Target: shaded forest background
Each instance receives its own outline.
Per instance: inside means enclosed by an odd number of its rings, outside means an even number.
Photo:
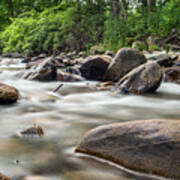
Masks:
[[[49,54],[54,52],[69,51],[88,51],[93,46],[97,46],[114,51],[123,46],[127,46],[131,45],[133,41],[139,40],[143,41],[150,36],[156,36],[161,38],[166,37],[174,31],[180,31],[180,0],[136,0],[132,1],[124,0],[33,0],[0,0],[0,48],[2,52],[20,52],[29,55],[42,53],[43,52]],[[147,47],[141,43],[142,49]]]

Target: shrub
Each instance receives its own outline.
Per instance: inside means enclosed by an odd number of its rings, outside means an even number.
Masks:
[[[40,13],[34,11],[28,12],[22,14],[17,18],[13,20],[12,24],[9,25],[1,35],[1,39],[4,47],[3,51],[6,52],[23,52],[30,55],[33,54],[37,54],[43,52],[47,53],[51,53],[58,50],[58,51],[63,50],[63,51],[70,50],[77,50],[77,51],[85,49],[91,44],[96,43],[101,35],[102,28],[103,22],[103,16],[99,17],[95,12],[93,15],[89,12],[79,10],[77,6],[71,7],[64,9],[60,6],[55,6],[57,7],[50,8]]]

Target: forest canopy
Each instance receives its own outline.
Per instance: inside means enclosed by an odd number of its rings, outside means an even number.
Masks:
[[[0,0],[0,47],[3,52],[19,52],[27,54],[38,54],[44,52],[48,54],[57,51],[77,51],[86,50],[95,45],[99,45],[106,49],[109,49],[115,51],[121,47],[127,45],[135,40],[142,40],[150,36],[166,37],[173,31],[180,31],[180,0],[134,0],[133,3],[129,0],[33,0]]]

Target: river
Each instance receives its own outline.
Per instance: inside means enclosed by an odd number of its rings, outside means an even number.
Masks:
[[[116,167],[105,162],[100,161],[87,156],[75,155],[74,150],[75,146],[79,143],[85,133],[89,130],[100,125],[119,122],[160,118],[173,119],[178,119],[180,115],[179,106],[180,108],[180,86],[175,84],[167,83],[163,83],[156,93],[152,95],[141,96],[129,95],[120,95],[114,92],[103,91],[98,93],[95,89],[95,85],[99,82],[89,82],[63,83],[63,86],[55,93],[52,91],[62,82],[54,82],[46,83],[24,80],[17,78],[15,74],[25,68],[25,64],[20,63],[22,59],[2,59],[0,63],[0,81],[13,86],[19,90],[21,97],[17,104],[11,105],[1,106],[0,111],[0,171],[15,180],[21,180],[21,177],[34,174],[43,176],[50,180],[141,180],[160,179],[157,177],[147,176],[143,174],[129,172],[120,167]],[[44,131],[44,136],[40,137],[20,135],[20,131],[35,124],[41,126]]]

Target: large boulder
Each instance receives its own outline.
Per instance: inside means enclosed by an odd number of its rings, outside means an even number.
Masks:
[[[123,48],[119,50],[109,66],[106,72],[105,79],[108,80],[114,81],[118,81],[125,75],[130,71],[140,65],[146,62],[147,61],[144,55],[139,52],[139,51],[129,48]]]
[[[163,73],[159,65],[155,62],[148,62],[136,68],[130,72],[120,80],[118,84],[121,92],[124,93],[142,94],[145,93],[153,93],[160,85],[163,75]]]
[[[130,169],[142,172],[158,175],[169,178],[176,179],[180,180],[180,132],[180,120],[147,120],[145,121],[142,120],[138,121],[122,123],[118,123],[110,125],[101,126],[87,133],[81,142],[77,147],[75,151],[78,152],[96,156],[104,159],[109,160]]]
[[[85,79],[94,80],[103,80],[105,73],[112,59],[110,56],[104,55],[98,55],[94,56],[91,56],[87,57],[80,68],[80,71],[83,77],[87,78]]]
[[[43,60],[41,60],[29,66],[30,69],[26,70],[27,71],[23,74],[23,78],[30,80],[47,81],[53,81],[57,80],[57,69],[55,64],[54,59],[53,57],[48,57],[50,58],[47,58]]]
[[[17,89],[11,86],[1,83],[0,84],[0,102],[1,106],[3,104],[9,104],[14,103],[18,100],[19,96],[19,93]]]

